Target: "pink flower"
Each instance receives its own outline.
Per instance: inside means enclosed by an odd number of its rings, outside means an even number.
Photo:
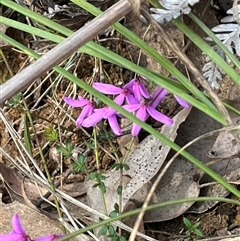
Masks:
[[[158,87],[155,91],[152,97],[151,103],[150,101],[152,107],[156,108],[164,97],[167,95],[168,91],[165,89],[161,87]]]
[[[78,99],[78,100],[73,99],[68,97],[64,97],[63,99],[65,103],[73,107],[83,107],[82,111],[78,118],[77,117],[76,124],[77,126],[81,126],[82,123],[85,118],[91,115],[94,111],[93,103],[90,101],[79,96]]]
[[[172,125],[173,121],[173,120],[155,109],[156,107],[165,96],[166,92],[163,88],[159,87],[155,92],[153,95],[154,98],[148,103],[143,102],[136,104],[132,104],[123,106],[124,108],[130,112],[135,112],[137,117],[142,121],[146,121],[150,114],[155,120],[167,125]],[[141,127],[135,123],[133,123],[132,132],[131,132],[133,136],[137,136],[139,133],[141,129]]]
[[[185,108],[190,108],[191,105],[187,102],[181,98],[176,95],[174,95],[175,98],[180,105]]]
[[[143,97],[147,99],[150,98],[150,94],[149,93],[143,84],[138,78],[133,78],[135,79],[132,79],[129,83],[124,86],[126,88],[130,90],[131,90],[131,91],[134,95],[135,99],[139,102],[142,100],[142,96]],[[129,104],[131,104],[130,102]]]
[[[103,119],[107,119],[112,130],[116,135],[122,135],[121,129],[118,123],[117,119],[116,112],[113,108],[109,107],[104,107],[100,109],[94,109],[94,113],[90,116],[85,119],[82,124],[83,127],[90,127],[94,126]]]
[[[159,101],[159,98],[162,99],[162,97],[165,97],[168,93],[169,92],[165,89],[161,87],[158,87],[154,94],[152,98],[154,101],[155,97],[156,99],[153,104],[151,105],[156,107],[159,104],[161,100]],[[189,108],[190,106],[190,104],[181,98],[174,94],[174,97],[181,106],[185,108]]]
[[[114,86],[114,85],[102,83],[95,82],[92,86],[97,90],[102,93],[107,94],[114,95],[118,95],[114,100],[114,102],[118,104],[118,105],[122,105],[123,104],[125,99],[127,100],[125,101],[129,104],[131,103],[133,96],[131,90],[125,87],[126,85],[122,88]]]

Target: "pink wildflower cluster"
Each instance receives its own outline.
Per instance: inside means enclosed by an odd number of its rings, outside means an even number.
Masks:
[[[21,224],[19,216],[16,213],[12,218],[12,224],[13,230],[8,234],[0,234],[0,240],[3,241],[54,241],[61,237],[63,237],[63,235],[59,235],[51,234],[46,236],[33,239],[30,238],[26,233],[24,229]]]
[[[114,102],[128,111],[135,114],[140,120],[145,121],[147,120],[149,116],[162,123],[168,125],[172,125],[173,120],[160,112],[156,108],[164,97],[168,94],[168,91],[162,88],[163,87],[158,87],[151,97],[150,94],[141,81],[141,77],[133,79],[122,88],[109,84],[100,83],[96,82],[92,85],[95,89],[104,94],[111,95],[115,95]],[[118,122],[118,117],[123,117],[117,111],[110,107],[106,106],[102,108],[95,108],[95,103],[79,96],[78,100],[72,99],[68,97],[64,97],[65,103],[73,107],[82,107],[82,111],[76,121],[76,125],[86,127],[86,128],[95,126],[98,123],[103,119],[107,120],[113,132],[117,135],[121,135],[122,133],[121,129]],[[133,136],[137,136],[142,128],[135,123],[133,123],[132,132],[131,132]],[[188,103],[177,96],[174,96],[180,105],[186,108],[190,106]]]

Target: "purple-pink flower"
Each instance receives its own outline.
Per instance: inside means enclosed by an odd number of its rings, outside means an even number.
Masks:
[[[65,103],[73,107],[83,107],[82,111],[78,118],[77,117],[76,124],[77,126],[81,126],[82,123],[85,118],[91,115],[94,111],[93,103],[92,102],[88,100],[83,98],[84,97],[79,96],[77,100],[68,97],[64,97],[63,99]]]
[[[143,97],[147,99],[151,97],[149,93],[143,84],[138,78],[133,78],[135,79],[132,79],[129,83],[124,86],[126,88],[130,90],[133,94],[136,100],[139,102],[142,100],[142,96]],[[130,102],[129,104],[131,104]]]
[[[117,112],[113,108],[109,107],[104,107],[100,109],[94,109],[94,113],[90,116],[85,119],[82,124],[83,127],[89,127],[94,126],[103,119],[107,119],[110,127],[111,127],[112,131],[117,135],[121,135],[122,133],[121,129],[118,123],[116,114]]]
[[[155,119],[156,120],[164,124],[168,125],[172,125],[173,121],[173,120],[155,109],[156,107],[165,96],[167,94],[166,90],[160,87],[157,89],[153,95],[153,99],[148,103],[144,101],[140,102],[141,103],[127,105],[123,106],[124,108],[130,112],[134,112],[136,115],[136,117],[143,121],[146,121],[149,116],[149,115]],[[139,133],[141,129],[141,127],[135,123],[133,123],[132,132],[131,132],[133,136],[137,136]]]
[[[156,110],[156,108],[163,98],[168,94],[167,90],[161,87],[158,87],[151,97],[148,91],[142,82],[142,80],[148,80],[143,77],[138,76],[125,85],[121,88],[110,84],[100,83],[97,82],[93,83],[93,87],[100,92],[104,94],[111,95],[115,95],[114,102],[120,106],[122,106],[127,110],[136,114],[136,117],[145,122],[150,115],[156,120],[162,123],[167,125],[171,125],[173,120],[160,112]],[[68,97],[64,97],[64,102],[73,107],[82,107],[82,111],[76,121],[76,125],[86,127],[86,128],[94,126],[104,119],[108,120],[110,126],[113,132],[117,135],[121,135],[122,133],[121,129],[118,122],[118,118],[123,118],[123,116],[111,107],[106,106],[102,108],[94,108],[94,103],[90,101],[79,96],[78,100],[75,100]],[[179,104],[185,108],[189,108],[191,106],[186,101],[175,95],[174,96]],[[134,123],[132,130],[132,134],[135,136],[139,134],[141,127]],[[148,99],[148,102],[145,100]]]
[[[8,234],[0,234],[0,240],[3,241],[54,241],[61,237],[63,237],[63,235],[57,235],[53,234],[42,237],[37,238],[35,239],[31,239],[26,233],[24,229],[21,224],[19,216],[16,214],[14,214],[12,218],[12,224],[13,230]]]
[[[114,100],[114,102],[118,104],[118,105],[122,105],[123,104],[125,99],[128,104],[132,103],[133,94],[132,94],[131,90],[126,87],[126,85],[122,88],[114,86],[114,85],[102,83],[95,82],[92,86],[97,90],[102,93],[112,95],[118,95]]]

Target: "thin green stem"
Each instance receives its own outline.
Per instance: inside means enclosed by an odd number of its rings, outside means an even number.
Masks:
[[[0,56],[2,56],[2,58],[11,76],[14,76],[13,72],[9,65],[7,60],[1,48],[0,49]]]
[[[200,197],[196,198],[192,198],[182,199],[172,201],[168,201],[155,204],[149,205],[146,210],[153,210],[157,208],[167,207],[167,206],[185,203],[188,202],[195,202],[212,201],[216,201],[221,202],[234,204],[240,206],[240,202],[236,200],[226,198],[212,197]],[[62,238],[58,239],[58,241],[65,241],[68,239],[76,237],[76,236],[99,227],[106,225],[119,220],[138,214],[141,210],[141,207],[137,209],[133,210],[123,213],[117,217],[111,218],[106,219],[100,222],[95,223],[87,227],[74,232]]]
[[[96,166],[98,171],[100,171],[100,165],[99,161],[98,148],[97,140],[96,127],[93,128],[94,143],[94,150],[96,162]]]
[[[98,149],[97,136],[96,131],[96,127],[93,128],[94,144],[94,150],[96,162],[97,171],[100,175],[101,172],[100,167],[99,156]],[[105,196],[101,187],[99,185],[99,189],[103,205],[103,208],[106,215],[108,215],[108,212],[106,203]]]

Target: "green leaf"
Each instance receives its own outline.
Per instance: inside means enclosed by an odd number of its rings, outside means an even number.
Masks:
[[[52,141],[53,142],[57,141],[58,137],[58,133],[55,129],[50,126],[50,127],[45,128],[44,132],[44,136],[48,141]]]
[[[114,211],[110,212],[109,216],[110,218],[114,218],[114,217],[118,216],[118,212],[116,210],[112,210]]]
[[[97,173],[95,172],[91,172],[89,176],[89,180],[92,180],[96,178]]]
[[[115,169],[117,172],[120,168],[121,164],[117,163],[115,163],[112,165],[112,169]]]
[[[119,213],[119,207],[118,203],[115,203],[114,205],[114,209],[118,212],[116,213]]]
[[[12,98],[8,101],[7,100],[7,104],[8,104],[15,107],[18,105],[22,97],[22,93],[19,93],[17,94]]]
[[[102,193],[106,193],[106,187],[104,183],[102,181],[99,185],[99,187],[102,192]]]
[[[185,217],[183,217],[183,221],[187,228],[190,229],[192,226],[192,222],[191,224],[190,220]]]
[[[98,234],[98,236],[102,236],[106,234],[108,230],[108,226],[107,225],[103,225],[99,231]]]
[[[202,237],[204,236],[201,230],[197,229],[195,229],[194,232],[197,236]]]
[[[79,172],[80,171],[80,167],[76,162],[72,161],[71,162],[72,170],[74,174]]]
[[[108,230],[109,235],[113,236],[117,234],[116,233],[115,228],[111,225],[109,225]]]
[[[73,149],[73,147],[70,141],[68,140],[67,139],[65,143],[66,149],[67,149],[69,153],[71,153]]]
[[[66,153],[67,155],[67,150],[63,147],[58,145],[56,147],[57,151],[65,155]]]
[[[120,236],[119,241],[126,241],[126,238],[124,236]]]
[[[125,171],[128,171],[130,168],[127,164],[123,164],[123,167]]]
[[[95,147],[91,142],[85,141],[86,146],[91,149],[95,149]]]
[[[120,184],[117,188],[117,194],[120,195],[122,194],[122,191],[123,189],[121,185]]]
[[[196,222],[193,226],[194,229],[196,229],[200,226],[201,222]]]

